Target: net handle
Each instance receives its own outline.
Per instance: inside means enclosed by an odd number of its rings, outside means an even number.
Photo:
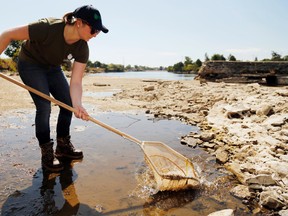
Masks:
[[[0,73],[0,77],[1,77],[33,93],[47,100],[72,112],[76,113],[77,111],[76,109],[66,104],[47,95],[37,90],[14,79],[2,73]],[[133,137],[114,128],[100,121],[95,119],[90,116],[88,116],[88,120],[89,120],[111,131],[131,141],[136,143],[142,147],[142,141],[139,140]]]

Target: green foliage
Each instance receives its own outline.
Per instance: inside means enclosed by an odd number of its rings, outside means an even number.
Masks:
[[[284,62],[285,61],[288,61],[288,55],[287,55],[283,57]]]
[[[211,58],[211,60],[215,60],[213,61],[218,60],[226,61],[226,58],[222,55],[218,54],[214,54]]]
[[[13,61],[17,62],[20,50],[21,45],[23,41],[18,40],[15,40],[11,41],[4,53],[5,54],[9,57],[12,58]]]
[[[199,59],[197,59],[195,63],[199,69],[202,65],[202,61]]]
[[[205,53],[205,61],[210,61],[210,59],[207,53]]]
[[[90,61],[88,61],[87,66],[88,72],[91,68],[93,70],[91,71],[106,72],[115,72],[134,71],[139,71],[156,70],[160,70],[164,68],[162,67],[156,68],[146,67],[148,66],[133,65],[135,66],[128,65],[125,67],[124,65],[120,64],[105,64],[98,61],[95,61],[94,63]]]
[[[185,59],[184,64],[185,66],[190,65],[194,64],[193,63],[192,59],[191,58],[186,56]]]
[[[167,69],[167,71],[171,72],[182,73],[195,73],[199,70],[202,65],[202,63],[198,58],[196,62],[192,62],[194,61],[189,57],[186,56],[184,62],[179,62],[173,65],[174,66],[169,66]]]
[[[282,56],[274,51],[272,51],[271,54],[271,59],[266,58],[261,61],[288,61],[288,55],[287,55],[282,58]]]
[[[17,70],[17,66],[16,62],[15,62],[11,59],[0,59],[0,70],[6,70],[16,72]]]
[[[177,72],[182,72],[184,67],[184,63],[183,62],[179,62],[173,65],[173,67],[174,71]]]
[[[72,69],[72,64],[71,60],[67,59],[65,59],[62,64],[62,66],[61,64],[62,70],[67,71],[71,71]]]
[[[228,60],[229,61],[236,61],[236,60],[235,56],[234,56],[230,54],[229,53]]]
[[[281,55],[273,51],[272,52],[271,56],[272,55],[271,61],[282,61]]]
[[[124,66],[119,64],[109,64],[106,68],[105,72],[124,72]]]
[[[130,64],[128,65],[127,65],[125,69],[128,71],[131,71],[132,70],[132,66]]]

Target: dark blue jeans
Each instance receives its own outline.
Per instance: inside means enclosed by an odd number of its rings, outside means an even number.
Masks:
[[[50,95],[50,93],[56,99],[72,107],[72,104],[70,94],[69,85],[65,76],[60,66],[59,67],[39,65],[33,64],[23,61],[19,60],[18,65],[18,70],[21,78],[23,82],[27,85],[40,91],[45,94]],[[36,136],[39,142],[40,146],[50,141],[50,123],[51,103],[47,100],[38,96],[33,93],[30,93],[36,107],[36,113],[35,124]],[[72,112],[60,107],[57,123],[56,132],[58,137],[65,137],[70,135],[70,127],[72,116]]]

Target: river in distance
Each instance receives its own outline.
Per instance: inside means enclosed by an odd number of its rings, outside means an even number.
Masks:
[[[105,76],[112,77],[131,78],[150,79],[170,80],[193,80],[195,76],[195,74],[182,74],[174,73],[166,71],[131,71],[127,72],[116,72],[100,73],[92,74],[92,76]]]

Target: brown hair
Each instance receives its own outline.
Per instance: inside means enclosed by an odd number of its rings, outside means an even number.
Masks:
[[[70,13],[66,13],[63,17],[63,21],[64,20],[66,24],[71,25],[73,25],[74,24],[76,20],[74,16],[73,17],[73,12],[68,12]]]

